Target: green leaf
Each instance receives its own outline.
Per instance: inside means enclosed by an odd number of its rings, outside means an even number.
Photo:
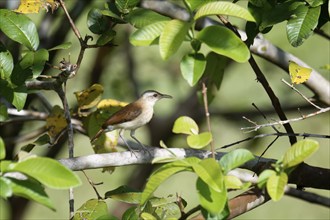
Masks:
[[[172,201],[168,199],[162,198],[154,198],[150,199],[151,206],[155,208],[154,213],[158,218],[156,219],[179,219],[181,215],[181,212],[179,207],[176,202],[177,201]]]
[[[156,22],[149,25],[145,26],[140,29],[137,30],[131,34],[129,39],[131,43],[135,46],[146,46],[150,45],[159,37],[168,21],[159,21],[161,22]]]
[[[306,1],[311,7],[315,7],[319,6],[323,4],[325,4],[325,0],[306,0]]]
[[[216,1],[214,0],[204,0],[202,1],[198,0],[184,0],[190,9],[192,11],[193,11],[198,8],[202,5],[203,5],[209,2]]]
[[[255,21],[254,17],[252,16],[248,10],[236,4],[229,2],[221,1],[217,1],[219,2],[212,2],[205,4],[199,8],[194,17],[195,21],[196,20],[202,17],[212,15],[222,15],[239,17],[248,21]]]
[[[221,158],[219,162],[224,169],[224,172],[226,175],[229,171],[241,166],[242,165],[247,162],[254,159],[254,155],[249,151],[245,149],[236,149],[226,154]]]
[[[284,194],[285,187],[288,181],[288,177],[286,173],[284,172],[279,173],[281,174],[274,174],[271,176],[269,178],[267,182],[267,191],[269,195],[272,199],[273,201],[277,201],[281,199]]]
[[[23,173],[34,178],[43,184],[51,188],[58,189],[66,189],[77,186],[81,184],[79,177],[73,172],[54,159],[39,157],[34,158],[30,158],[26,160],[16,163],[9,169],[12,171],[18,171]]]
[[[161,33],[159,42],[159,46],[161,57],[165,60],[167,59],[175,53],[181,45],[191,25],[190,23],[183,21],[175,19],[170,21],[165,25],[165,26],[162,33]]]
[[[228,28],[219,26],[210,26],[205,28],[199,32],[196,38],[206,44],[210,49],[216,53],[226,56],[238,62],[244,63],[248,60],[250,56],[250,52],[248,48],[240,38],[238,37],[231,31]]]
[[[239,177],[233,176],[228,175],[224,177],[226,188],[227,189],[241,189],[241,188],[243,185],[242,181],[238,178]]]
[[[268,180],[270,176],[276,175],[276,172],[273,170],[267,169],[265,170],[260,174],[258,178],[258,182],[257,184],[260,189],[264,187],[267,183]]]
[[[11,81],[10,78],[12,72],[14,67],[13,60],[13,58],[9,50],[8,51],[0,41],[0,79],[3,79],[9,82]]]
[[[201,206],[208,211],[211,215],[215,215],[221,212],[225,207],[226,202],[227,204],[227,192],[225,188],[222,189],[221,192],[216,191],[212,188],[200,178],[198,178],[197,181],[196,186]]]
[[[214,190],[218,192],[222,191],[224,187],[224,180],[221,169],[218,163],[212,158],[208,158],[201,161],[197,164],[193,164],[192,168],[197,175]]]
[[[113,40],[116,35],[116,32],[114,30],[110,29],[106,31],[105,31],[98,39],[96,44],[102,46],[107,44],[111,41]]]
[[[132,189],[127,186],[121,186],[113,190],[109,191],[105,193],[105,198],[111,198],[115,200],[127,203],[134,204],[139,204],[141,199],[141,192],[137,192],[137,191]]]
[[[125,14],[130,12],[139,2],[141,0],[116,0],[115,3],[119,11],[120,11]]]
[[[142,212],[140,216],[142,220],[157,220],[157,218],[151,214],[146,212]]]
[[[10,184],[10,180],[2,176],[0,176],[0,197],[4,199],[8,199],[7,198],[12,196],[12,188]]]
[[[38,182],[31,179],[23,180],[21,180],[10,178],[10,184],[13,191],[13,194],[19,196],[29,199],[29,200],[33,200],[55,211],[55,209],[50,199],[46,193],[42,185]]]
[[[67,49],[71,48],[72,44],[71,42],[65,42],[65,43],[58,45],[52,48],[48,49],[48,51],[58,50],[63,49]]]
[[[141,200],[140,205],[144,204],[151,195],[158,187],[158,186],[168,178],[176,173],[184,171],[192,171],[191,166],[196,163],[200,163],[200,159],[196,158],[192,157],[194,158],[187,158],[183,160],[175,161],[171,163],[166,164],[161,167],[152,174],[149,179],[141,196]]]
[[[320,15],[321,9],[321,7],[309,8],[308,6],[302,5],[295,10],[295,15],[288,21],[286,29],[287,33],[287,36],[289,41],[292,46],[297,47],[301,45],[307,38],[311,36],[318,23],[318,19]]]
[[[168,21],[171,19],[170,18],[157,13],[151,10],[142,8],[137,8],[130,12],[125,18],[125,20],[126,20],[135,27],[137,28],[141,28],[151,24],[156,23],[162,21]]]
[[[102,10],[100,10],[96,8],[92,8],[89,12],[87,18],[87,25],[90,31],[95,34],[101,34],[105,31],[107,30],[109,23],[108,25],[108,21],[107,17],[104,17],[101,11]]]
[[[0,30],[1,30],[12,40],[22,44],[28,48],[30,50],[35,50],[38,48],[39,44],[39,39],[36,26],[35,25],[27,16],[23,14],[19,14],[6,9],[0,9],[0,15],[1,19],[0,26]]]
[[[177,134],[187,134],[189,135],[194,134],[198,134],[199,130],[198,126],[195,121],[191,118],[187,116],[182,116],[178,118],[177,118],[174,124],[172,131],[173,132]]]
[[[207,146],[212,140],[212,134],[209,132],[202,132],[204,133],[197,134],[193,134],[188,136],[187,139],[188,146],[194,149],[201,149]]]
[[[198,82],[202,75],[205,69],[206,65],[206,60],[203,54],[199,53],[195,53],[197,54],[189,54],[185,55],[181,61],[180,66],[181,72],[184,78],[188,83],[191,86],[193,86]]]
[[[301,163],[308,157],[318,150],[319,146],[319,142],[309,139],[305,139],[297,142],[285,153],[283,160],[283,165],[285,169],[288,168],[295,166]]]
[[[0,139],[0,160],[1,160],[5,159],[6,155],[6,151],[5,144],[1,136]]]
[[[78,220],[82,219],[89,220],[93,220],[108,214],[108,209],[107,205],[105,201],[101,201],[97,199],[90,199],[81,206],[76,212],[73,218],[73,220]]]
[[[7,109],[6,105],[5,105],[1,103],[0,104],[0,122],[2,122],[8,119],[9,118]],[[1,161],[1,157],[0,159]]]
[[[122,219],[137,220],[139,220],[139,216],[136,211],[136,207],[131,207],[127,209],[122,216]]]

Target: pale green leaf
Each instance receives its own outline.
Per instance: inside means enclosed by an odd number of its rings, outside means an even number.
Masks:
[[[222,15],[239,17],[248,21],[254,22],[255,20],[248,10],[236,4],[229,2],[222,1],[218,1],[216,2],[212,2],[205,4],[199,8],[194,17],[195,21],[196,20],[202,17],[212,15]]]
[[[250,57],[250,52],[248,48],[244,42],[231,31],[228,28],[220,26],[210,26],[203,29],[198,33],[196,38],[206,44],[210,49],[216,53],[226,56],[238,62],[242,63],[247,61]]]
[[[187,81],[190,86],[194,86],[199,80],[203,74],[204,71],[206,66],[206,60],[203,54],[199,53],[195,54],[189,54],[185,55],[181,61],[180,66],[181,72],[183,76],[183,78]]]
[[[141,195],[142,193],[132,189],[127,186],[121,186],[113,190],[109,191],[105,193],[105,198],[111,198],[115,200],[127,203],[134,204],[139,204],[141,199]]]
[[[214,190],[220,193],[223,188],[224,180],[220,166],[213,158],[208,158],[201,161],[197,164],[193,164],[192,168],[197,175]]]
[[[1,160],[5,159],[6,155],[6,151],[5,144],[1,136],[0,139],[0,160]]]
[[[188,136],[187,139],[187,143],[189,147],[196,149],[201,149],[207,146],[212,140],[212,134],[209,132],[202,132],[204,133],[197,134],[193,134]]]
[[[240,189],[243,185],[242,181],[238,178],[239,177],[233,176],[228,175],[224,177],[225,184],[227,189]]]
[[[11,183],[10,180],[4,177],[0,176],[0,197],[4,199],[8,199],[6,198],[11,197],[13,192],[12,193],[12,188],[10,184]]]
[[[217,0],[184,0],[190,9],[192,11],[193,11],[203,5],[209,2],[215,1]]]
[[[135,27],[137,28],[141,28],[154,23],[162,21],[168,21],[171,19],[170,18],[157,13],[156,12],[149,9],[139,8],[137,8],[130,12],[125,18],[125,20],[126,20]]]
[[[175,53],[181,45],[189,29],[191,24],[187,22],[175,19],[170,21],[165,25],[165,26],[160,36],[159,45],[160,53],[162,58],[165,60],[167,59]]]
[[[229,171],[241,166],[242,165],[247,162],[254,159],[254,155],[249,151],[245,149],[236,149],[226,154],[221,158],[219,162],[224,169],[224,172],[225,174],[229,172]]]
[[[198,178],[197,181],[196,186],[201,206],[213,215],[215,215],[219,213],[225,208],[225,204],[227,203],[227,192],[223,183],[223,188],[220,192],[215,190],[212,188],[200,178]]]
[[[260,189],[264,187],[266,184],[270,176],[276,175],[276,172],[273,170],[267,169],[265,170],[260,174],[258,178],[258,182],[257,184]]]
[[[57,189],[66,189],[77,186],[81,184],[79,177],[73,172],[54,159],[39,157],[31,158],[26,160],[16,163],[9,169],[12,171],[18,171],[23,173],[34,178],[46,186]]]
[[[65,42],[65,43],[58,45],[52,48],[48,49],[48,51],[57,50],[63,49],[67,49],[71,48],[72,44],[71,42]]]
[[[50,199],[46,193],[42,185],[36,181],[29,179],[25,180],[21,180],[10,178],[10,184],[14,195],[20,196],[39,203],[55,211],[55,209]]]
[[[161,22],[156,22],[143,27],[137,30],[131,34],[129,39],[131,43],[135,46],[146,46],[150,45],[159,37],[168,21],[159,21]]]
[[[288,21],[286,29],[287,33],[287,36],[291,45],[295,47],[299,46],[309,37],[313,34],[313,30],[317,27],[318,21],[320,14],[321,10],[321,6],[313,8],[311,8],[305,5],[303,5],[298,7],[295,11],[295,13],[289,21]]]
[[[187,116],[182,116],[178,118],[177,118],[175,122],[172,130],[174,133],[181,134],[189,134],[187,135],[194,134],[198,134],[199,130],[198,126],[195,121],[191,118]]]
[[[101,200],[95,199],[90,199],[81,206],[75,213],[73,220],[78,220],[82,219],[87,220],[94,220],[98,218],[108,214],[108,208],[106,202]]]
[[[281,174],[274,174],[269,177],[267,183],[267,191],[270,197],[271,197],[273,201],[278,201],[283,197],[284,193],[285,187],[288,181],[288,177],[286,173],[284,172],[279,173]]]
[[[1,20],[0,25],[0,30],[6,34],[12,40],[22,44],[28,48],[30,50],[37,50],[37,49],[39,45],[39,38],[36,26],[35,25],[27,16],[23,14],[19,14],[9,10],[5,9],[0,9],[0,16]]]
[[[284,168],[289,168],[297,165],[301,163],[307,158],[317,151],[319,147],[319,143],[317,141],[310,139],[305,139],[297,142],[292,146],[288,150],[285,154],[283,160],[283,164]]]

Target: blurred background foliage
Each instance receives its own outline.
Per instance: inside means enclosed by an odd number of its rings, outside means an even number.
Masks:
[[[130,24],[115,26],[117,34],[113,42],[114,46],[87,50],[78,75],[67,83],[67,97],[72,108],[77,105],[74,92],[82,90],[97,82],[104,86],[103,98],[111,98],[127,102],[134,100],[145,90],[152,89],[172,95],[173,100],[157,104],[155,108],[155,116],[150,124],[139,129],[135,135],[144,143],[158,146],[161,139],[170,147],[185,147],[185,139],[180,136],[172,134],[171,130],[174,120],[172,114],[192,116],[200,125],[202,130],[207,130],[203,110],[203,104],[199,102],[195,87],[190,87],[182,77],[180,71],[180,63],[182,56],[190,50],[188,45],[183,45],[175,55],[166,61],[161,59],[157,45],[146,47],[133,47],[127,39],[134,29]],[[213,134],[216,148],[258,133],[273,132],[269,127],[256,132],[244,133],[239,129],[251,125],[241,118],[245,116],[257,122],[264,122],[261,116],[251,104],[255,103],[267,116],[270,121],[277,119],[269,99],[260,84],[256,81],[254,73],[248,63],[231,62],[227,68],[220,89],[210,107]],[[42,12],[28,16],[36,23],[39,31],[42,47],[49,48],[63,42],[72,42],[72,47],[68,50],[54,51],[50,53],[50,62],[56,66],[63,58],[75,60],[79,52],[79,43],[70,28],[62,10],[56,10],[54,14]],[[302,46],[295,48],[290,45],[285,34],[285,22],[275,26],[272,31],[264,36],[268,40],[285,51],[292,53],[321,73],[325,78],[330,79],[330,71],[320,68],[330,62],[330,42],[318,35],[313,35]],[[284,196],[281,201],[268,203],[237,218],[238,219],[330,219],[329,209]],[[104,182],[96,188],[101,194],[125,184],[137,189],[142,189],[149,174],[158,165],[136,165],[116,168],[113,174],[102,173],[101,169],[85,171],[94,182]],[[274,65],[256,56],[257,61],[279,99],[289,119],[300,116],[298,109],[305,114],[313,110],[310,105],[288,87],[281,82],[282,77],[289,82],[289,75]],[[36,203],[30,202],[21,217],[25,219],[66,219],[68,215],[68,192],[47,189],[47,192],[54,203],[57,211],[54,212]],[[157,197],[177,193],[188,201],[187,211],[198,204],[194,183],[197,177],[190,173],[182,173],[169,178],[156,192]],[[76,19],[75,23],[83,36],[87,34],[95,37],[86,26],[87,14],[92,7],[103,8],[104,0],[70,0],[65,1],[71,15]],[[294,131],[300,133],[330,134],[330,115],[328,113],[292,124]],[[329,139],[318,139],[321,147],[318,152],[306,161],[310,165],[329,168],[330,143]],[[75,208],[79,207],[87,200],[96,196],[84,176],[78,172],[83,184],[75,190]],[[273,139],[273,136],[236,145],[228,149],[246,148],[259,156]],[[51,149],[40,147],[35,148],[32,152],[40,155],[50,155],[59,158],[67,157],[66,142],[62,142]],[[75,156],[86,155],[94,153],[87,136],[75,134]],[[281,137],[266,153],[264,157],[278,159],[290,145],[287,137]],[[31,122],[15,128],[10,127],[6,128],[6,133],[18,136],[27,133],[38,126],[41,122]],[[120,216],[128,207],[124,204],[107,199],[108,206],[114,215]],[[11,209],[15,210],[18,207],[10,207],[8,202],[1,200],[0,220],[10,218]],[[53,105],[61,104],[56,94],[51,91],[44,91],[45,98]],[[16,8],[19,0],[0,1],[1,8]],[[18,44],[12,43],[11,51],[17,61],[20,49]],[[31,96],[28,100],[30,108],[38,108],[38,101]],[[244,21],[233,18],[228,19],[238,27],[244,27]],[[313,94],[303,85],[297,85],[298,89],[307,96]],[[12,146],[12,156],[26,143],[23,142]],[[12,199],[11,204],[19,205],[27,203],[22,199]],[[329,197],[330,191],[311,190]],[[322,28],[330,35],[330,26],[329,22]],[[47,69],[45,74],[50,75],[55,73],[53,69]],[[245,6],[247,1],[240,1]]]

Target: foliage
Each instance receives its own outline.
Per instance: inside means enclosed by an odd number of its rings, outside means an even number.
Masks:
[[[149,9],[143,8],[139,0],[104,1],[104,8],[93,7],[88,11],[86,26],[96,38],[95,45],[87,45],[90,35],[83,39],[77,34],[81,48],[77,64],[69,65],[72,71],[78,70],[85,49],[113,46],[118,33],[125,24],[135,28],[129,37],[129,42],[134,46],[156,46],[162,59],[167,60],[182,52],[184,46],[188,47],[180,61],[180,70],[183,78],[190,86],[200,90],[200,84],[206,85],[208,102],[212,101],[216,92],[220,89],[225,70],[230,62],[245,63],[251,60],[250,46],[258,34],[270,32],[275,25],[286,21],[286,33],[289,43],[294,47],[301,46],[312,34],[314,30],[323,26],[329,19],[328,2],[320,0],[299,0],[269,1],[250,0],[245,8],[235,2],[209,0],[205,1],[185,0],[179,6],[188,13],[188,19],[181,19]],[[0,122],[5,122],[9,119],[8,109],[12,104],[18,111],[26,109],[27,94],[39,92],[46,87],[29,86],[30,82],[51,85],[45,89],[55,91],[61,99],[63,106],[52,104],[44,120],[45,135],[41,136],[35,141],[22,147],[17,159],[7,160],[5,144],[0,136],[0,196],[5,199],[15,196],[20,196],[37,202],[55,211],[55,207],[43,188],[66,189],[80,185],[81,181],[73,172],[53,159],[27,154],[37,145],[53,145],[72,128],[72,117],[79,121],[83,131],[89,138],[93,137],[107,118],[128,103],[111,99],[102,99],[104,89],[102,85],[96,84],[75,93],[77,108],[68,107],[66,97],[61,92],[65,93],[66,81],[75,75],[66,76],[67,69],[65,64],[72,64],[63,60],[57,68],[62,72],[55,76],[45,76],[45,70],[51,54],[54,50],[65,50],[70,48],[74,42],[61,43],[50,48],[41,48],[37,26],[25,13],[38,13],[42,9],[54,11],[58,9],[60,2],[52,0],[42,0],[26,1],[22,0],[17,10],[0,9],[0,29],[7,38],[22,46],[17,60],[9,44],[0,43],[0,97],[7,101],[0,100]],[[256,158],[249,150],[237,149],[229,152],[220,158],[201,158],[191,157],[180,160],[176,157],[166,158],[154,158],[153,162],[166,163],[152,173],[142,192],[123,186],[106,192],[104,198],[88,199],[75,213],[72,219],[117,219],[108,213],[108,207],[104,200],[110,199],[134,205],[123,214],[123,219],[177,219],[181,217],[188,203],[180,196],[157,197],[152,194],[171,176],[184,172],[191,172],[197,176],[195,192],[198,196],[202,215],[207,219],[226,219],[230,214],[228,193],[231,189],[244,191],[254,186],[250,182],[244,181],[230,173]],[[265,169],[259,175],[257,185],[260,189],[265,189],[273,201],[279,201],[284,195],[290,174],[295,168],[318,149],[318,143],[310,139],[304,139],[294,144],[287,151],[270,169]],[[213,139],[211,131],[201,132],[198,123],[188,116],[180,116],[175,121],[172,130],[173,134],[186,135],[187,148],[201,150],[210,144]],[[95,153],[117,152],[118,132],[114,131],[101,136],[93,145]],[[312,69],[303,67],[292,61],[289,66],[292,83],[296,84],[305,83],[310,77]],[[227,18],[235,17],[246,23],[247,40],[243,41],[235,26],[230,25]],[[109,167],[104,169],[113,173],[115,167]],[[224,25],[217,24],[213,18],[218,18]],[[200,26],[205,20],[209,22],[207,26]]]
[[[18,162],[6,160],[4,160],[5,156],[5,147],[2,138],[0,138],[0,148],[1,152],[0,165],[0,184],[1,192],[0,194],[2,198],[7,199],[13,196],[20,196],[37,202],[53,210],[56,210],[45,191],[44,186],[56,189],[68,189],[72,187],[80,186],[81,182],[77,175],[54,159],[21,154],[18,159]]]

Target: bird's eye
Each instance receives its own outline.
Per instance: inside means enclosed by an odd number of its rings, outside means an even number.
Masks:
[[[159,95],[155,93],[153,96],[153,97],[157,97]]]

